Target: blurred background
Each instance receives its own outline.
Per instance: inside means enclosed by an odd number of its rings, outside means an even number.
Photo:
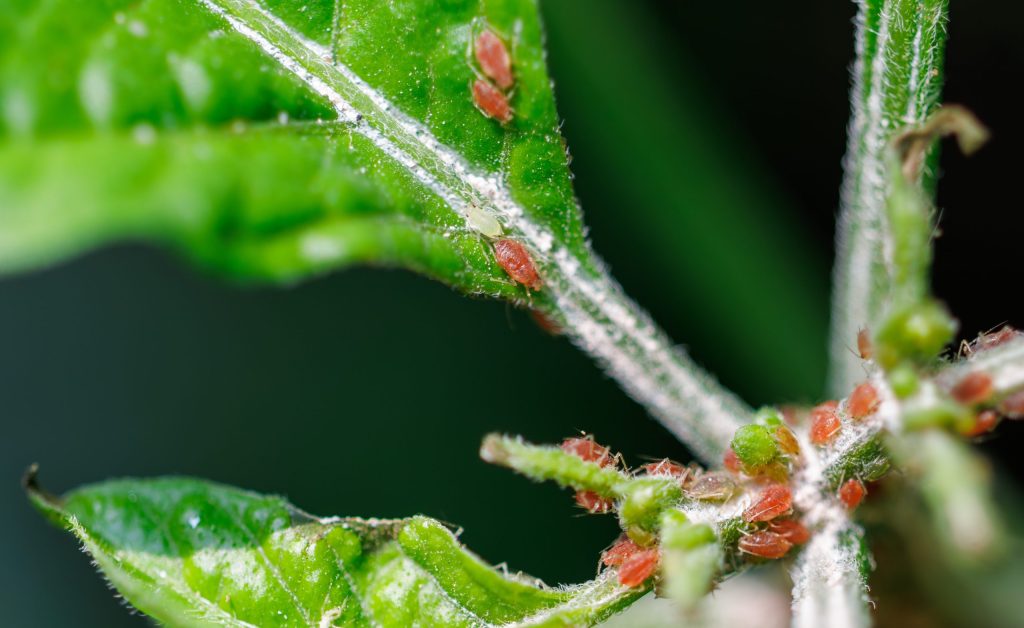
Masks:
[[[312,513],[393,517],[422,513],[464,526],[463,542],[493,563],[505,561],[555,584],[592,577],[598,552],[617,534],[612,519],[579,515],[568,492],[529,482],[477,459],[481,436],[498,429],[549,442],[583,429],[623,452],[631,463],[666,455],[686,461],[689,454],[566,340],[545,336],[523,314],[498,303],[468,300],[435,283],[404,272],[356,269],[289,289],[239,289],[197,273],[164,251],[126,246],[97,252],[47,271],[0,280],[0,606],[8,626],[143,626],[147,621],[124,612],[68,535],[47,525],[26,502],[17,480],[29,463],[40,462],[44,484],[56,491],[115,476],[193,475],[285,496]],[[823,390],[833,236],[847,120],[854,3],[816,0],[657,3],[604,0],[543,0],[551,66],[581,200],[595,247],[630,293],[698,360],[751,403],[818,400]],[[951,7],[947,100],[970,106],[994,131],[993,143],[969,161],[947,148],[940,187],[942,235],[937,244],[936,291],[959,317],[967,337],[1005,322],[1024,327],[1020,298],[1024,275],[1018,253],[1024,219],[1016,193],[1024,131],[1013,90],[1024,70],[1024,4],[1007,0],[960,0]],[[1023,477],[1024,424],[1006,424],[983,446],[1010,474]]]

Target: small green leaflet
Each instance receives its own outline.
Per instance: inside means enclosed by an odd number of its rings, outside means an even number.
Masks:
[[[26,483],[31,500],[43,513],[75,534],[113,585],[134,607],[170,626],[442,626],[592,626],[639,598],[648,590],[621,587],[610,571],[583,585],[553,589],[528,576],[503,574],[463,548],[447,528],[426,516],[395,520],[318,518],[297,509],[284,500],[189,478],[112,481],[79,489],[59,499],[39,489],[31,472]]]

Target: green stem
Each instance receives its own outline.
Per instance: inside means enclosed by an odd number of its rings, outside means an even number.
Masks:
[[[903,127],[921,125],[938,104],[941,86],[948,0],[860,0],[857,35],[857,58],[854,68],[854,84],[851,96],[853,112],[849,133],[841,211],[837,233],[837,259],[835,268],[831,342],[831,389],[836,396],[847,392],[863,373],[860,361],[850,349],[860,328],[876,326],[883,314],[891,286],[892,262],[888,225],[885,212],[890,183],[887,155],[892,136]],[[926,169],[917,185],[929,190],[933,187],[934,172]]]

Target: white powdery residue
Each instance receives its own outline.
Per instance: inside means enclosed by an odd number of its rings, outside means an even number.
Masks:
[[[322,263],[334,261],[342,258],[346,251],[341,241],[321,234],[310,234],[303,237],[299,243],[301,255],[308,261],[315,263]]]

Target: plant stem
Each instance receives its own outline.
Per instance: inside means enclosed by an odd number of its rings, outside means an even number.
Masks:
[[[860,328],[876,326],[882,316],[890,290],[892,254],[885,210],[890,181],[887,154],[892,136],[903,127],[922,124],[939,102],[948,0],[859,0],[853,89],[851,95],[853,114],[850,122],[841,207],[838,228],[832,316],[830,386],[834,395],[844,395],[863,374],[857,355],[850,350]],[[934,172],[925,171],[918,185],[931,190]]]
[[[601,363],[626,391],[706,462],[718,462],[736,428],[747,419],[750,409],[702,370],[653,323],[647,314],[626,296],[591,251],[574,252],[551,231],[533,219],[528,209],[519,204],[500,173],[479,172],[461,156],[437,140],[426,126],[404,114],[342,63],[332,60],[329,51],[295,33],[252,0],[201,0],[202,4],[333,105],[340,121],[370,141],[383,155],[403,165],[426,188],[472,225],[473,213],[483,211],[500,220],[506,232],[528,246],[544,280],[544,289],[535,297],[539,306],[549,311],[578,346]]]
[[[802,552],[793,569],[793,628],[863,628],[871,624],[868,606],[867,582],[872,563],[864,543],[862,530],[842,517],[830,522],[818,532]]]

